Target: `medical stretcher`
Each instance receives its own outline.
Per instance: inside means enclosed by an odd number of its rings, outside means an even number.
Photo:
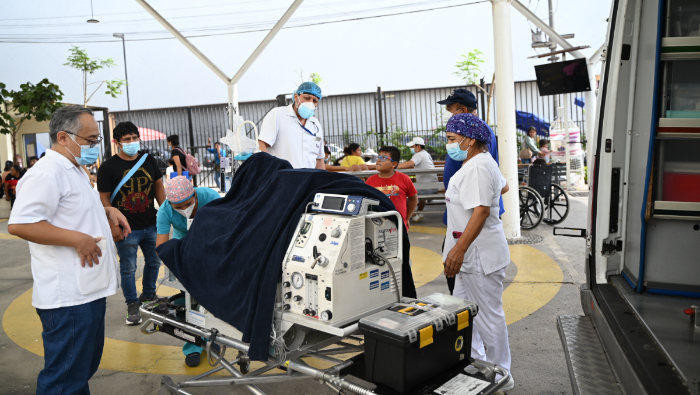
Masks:
[[[338,394],[383,395],[489,395],[503,387],[509,379],[509,373],[500,367],[470,358],[472,322],[479,309],[474,303],[447,295],[435,294],[419,299],[401,298],[402,228],[388,218],[395,217],[400,224],[401,218],[397,212],[371,213],[370,207],[379,202],[361,197],[318,194],[312,203],[312,212],[302,215],[284,260],[281,280],[278,286],[271,333],[269,358],[262,366],[250,371],[249,345],[241,341],[243,333],[214,316],[198,303],[169,272],[161,281],[162,285],[182,290],[182,295],[144,304],[140,310],[146,320],[140,330],[146,335],[161,332],[205,348],[212,370],[179,383],[166,376],[161,379],[160,395],[175,394],[188,395],[187,388],[219,386],[243,386],[255,394],[264,395],[258,384],[314,379]],[[211,378],[213,374],[225,370],[233,377]],[[347,375],[363,380],[368,384],[359,384],[346,380]],[[184,304],[174,304],[175,299],[184,300]]]

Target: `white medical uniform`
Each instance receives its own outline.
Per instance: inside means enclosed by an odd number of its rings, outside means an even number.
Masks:
[[[74,247],[43,245],[29,242],[33,283],[32,306],[41,309],[51,309],[84,304],[113,295],[118,291],[120,276],[115,244],[112,239],[110,226],[98,193],[92,187],[86,173],[62,155],[52,150],[47,150],[45,156],[26,173],[17,185],[17,199],[9,220],[8,224],[29,224],[45,221],[57,227],[80,232],[88,235],[103,238],[98,244],[102,252],[98,265],[82,267],[80,259]]]
[[[270,111],[264,118],[260,131],[259,140],[269,144],[268,153],[274,156],[288,161],[295,168],[316,168],[317,159],[324,159],[323,134],[319,120],[314,117],[307,118],[305,126],[302,126],[293,108],[294,104],[284,107],[278,107]]]
[[[493,363],[510,371],[511,360],[507,328],[502,304],[503,282],[505,275],[505,267],[510,263],[510,255],[501,220],[499,218],[499,197],[507,182],[500,172],[497,164],[488,153],[480,153],[471,159],[451,178],[445,195],[447,204],[448,226],[443,255],[443,261],[456,243],[458,237],[466,228],[475,207],[482,206],[490,206],[490,214],[486,221],[482,230],[466,252],[460,272],[456,275],[453,295],[477,303],[480,310],[474,320],[472,344],[472,357]],[[484,342],[488,348],[485,352]]]

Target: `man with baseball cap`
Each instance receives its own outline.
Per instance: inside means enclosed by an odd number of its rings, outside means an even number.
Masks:
[[[454,90],[446,99],[437,102],[445,106],[450,117],[462,113],[470,113],[478,116],[477,112],[478,104],[476,97],[471,91],[459,88]],[[463,163],[451,159],[449,155],[446,158],[443,175],[443,182],[446,190],[448,188],[450,179],[461,167]],[[488,145],[489,152],[498,165],[499,164],[496,134],[492,130],[491,137],[491,141]],[[447,277],[447,281],[449,290],[452,295],[454,289],[455,279]],[[505,212],[502,198],[501,196],[500,201],[499,217]],[[443,219],[443,223],[447,226],[447,212],[446,210]]]
[[[174,239],[180,239],[186,235],[197,212],[198,208],[220,198],[219,194],[211,188],[205,187],[194,188],[189,180],[184,176],[179,176],[171,179],[165,188],[166,200],[159,208],[157,216],[157,231],[156,248],[170,239],[170,231],[172,226]],[[192,343],[186,342],[183,346],[183,353],[186,357],[185,362],[188,367],[199,366],[202,348]]]
[[[397,168],[400,169],[412,168],[419,169],[434,169],[435,167],[432,157],[425,149],[425,142],[423,138],[419,137],[416,137],[406,145],[410,148],[413,155],[411,160],[399,164]],[[429,174],[416,174],[416,183],[435,183],[439,182],[437,174]],[[418,222],[423,218],[423,214],[419,213],[424,209],[428,199],[423,199],[418,202],[417,211],[412,218],[413,222]],[[426,195],[437,194],[438,190],[437,188],[431,188],[418,190],[418,195]]]

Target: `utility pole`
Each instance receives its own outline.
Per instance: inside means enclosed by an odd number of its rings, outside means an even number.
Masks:
[[[519,209],[519,203],[517,161],[517,139],[515,113],[515,100],[512,47],[511,28],[511,8],[512,0],[491,0],[493,16],[495,60],[495,72],[499,80],[496,86],[496,105],[498,109],[496,122],[498,130],[497,134],[501,172],[511,188],[510,192],[503,195],[503,199],[505,211],[502,218],[505,235],[507,239],[516,239],[521,237]]]
[[[124,34],[120,33],[114,33],[113,36],[117,38],[121,38],[123,45],[124,62],[125,70],[126,92],[127,96],[128,116],[128,120],[131,121],[130,103],[129,94],[129,87],[127,69],[126,59],[125,44],[125,38]]]

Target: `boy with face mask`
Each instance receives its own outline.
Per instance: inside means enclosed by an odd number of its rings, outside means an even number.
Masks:
[[[154,200],[161,204],[165,201],[165,195],[161,172],[155,158],[140,151],[140,136],[138,127],[130,122],[121,122],[113,129],[113,137],[117,146],[117,154],[109,158],[99,167],[97,175],[97,187],[103,207],[115,207],[126,217],[132,230],[131,234],[125,238],[119,236],[121,231],[117,228],[112,230],[119,257],[122,289],[127,307],[126,325],[135,325],[142,322],[139,310],[139,304],[155,299],[156,281],[161,263],[155,251],[156,231],[156,210]],[[145,263],[144,265],[141,296],[137,294],[136,285],[137,254],[139,247],[143,253]]]
[[[170,180],[165,190],[167,200],[159,207],[157,218],[157,232],[156,247],[168,241],[171,227],[173,228],[173,238],[180,239],[186,235],[197,213],[198,208],[202,207],[210,202],[220,198],[219,194],[212,189],[207,187],[194,188],[188,179],[182,175]],[[191,343],[186,343],[183,347],[183,353],[186,357],[185,362],[190,367],[199,366],[202,348]]]

